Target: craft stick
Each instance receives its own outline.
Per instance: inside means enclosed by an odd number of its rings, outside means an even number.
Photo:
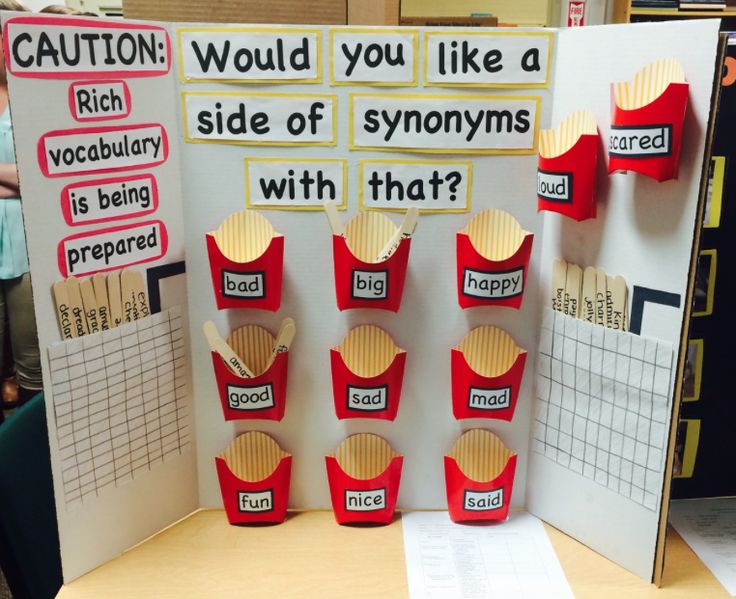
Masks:
[[[552,271],[552,309],[559,311],[563,311],[563,301],[565,292],[567,271],[567,263],[563,260],[558,259],[553,262]]]
[[[627,320],[626,316],[627,306],[627,286],[625,280],[620,276],[609,277],[609,286],[612,296],[612,329],[627,331]]]
[[[419,214],[419,210],[415,206],[408,209],[400,226],[378,254],[377,262],[387,260],[399,246],[402,240],[411,236],[416,228]]]
[[[563,312],[566,314],[577,318],[580,312],[580,300],[582,284],[582,269],[577,264],[568,264],[564,297]]]
[[[140,319],[150,314],[148,306],[142,272],[125,269],[120,274],[121,295],[123,306],[123,315],[125,323]]]
[[[115,327],[119,325],[123,322],[123,316],[122,301],[120,281],[120,270],[111,271],[107,276],[107,282],[108,298],[110,309],[110,319],[111,327]]]
[[[99,322],[101,330],[107,330],[111,328],[110,313],[110,309],[105,275],[101,273],[97,273],[92,277],[92,281],[98,312]]]
[[[76,329],[73,325],[73,319],[67,291],[66,280],[56,281],[53,285],[53,291],[60,330],[62,339],[66,340],[77,337],[77,333]]]
[[[219,354],[231,370],[235,374],[244,378],[254,378],[253,374],[235,352],[219,334],[215,325],[212,321],[206,321],[203,325],[203,330],[211,350]]]
[[[607,319],[606,314],[607,282],[607,276],[605,272],[602,268],[596,268],[596,302],[595,323],[602,326],[606,326]]]
[[[72,276],[66,279],[66,283],[67,295],[72,316],[72,325],[76,331],[76,336],[80,337],[89,333],[89,331],[83,305],[78,279]]]
[[[270,367],[276,358],[278,354],[287,352],[294,338],[296,331],[294,319],[286,317],[281,324],[274,345],[273,350],[264,371]]]
[[[596,268],[589,266],[584,269],[583,275],[582,296],[581,303],[580,318],[591,323],[595,323],[595,311],[596,291],[597,279]]]
[[[328,200],[323,204],[326,215],[327,215],[328,221],[334,235],[340,236],[344,236],[345,232],[344,224],[337,211],[337,205],[333,200]]]
[[[87,278],[79,282],[79,287],[82,299],[84,311],[88,326],[89,333],[95,333],[100,331],[100,328],[98,314],[98,309],[93,286],[91,279]]]
[[[613,285],[613,277],[606,275],[607,281],[606,306],[606,321],[605,326],[609,328],[614,328],[614,323],[613,314],[614,310]]]

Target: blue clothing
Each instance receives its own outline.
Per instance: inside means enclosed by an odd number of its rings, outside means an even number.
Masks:
[[[10,279],[18,277],[27,272],[29,268],[20,198],[15,199],[0,199],[0,279]],[[0,116],[0,163],[16,163],[12,127],[9,110],[7,107]]]

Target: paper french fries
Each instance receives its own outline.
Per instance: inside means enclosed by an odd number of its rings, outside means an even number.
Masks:
[[[511,501],[517,457],[516,453],[507,448],[496,435],[481,429],[473,429],[460,436],[444,459],[448,509],[451,519],[456,522],[467,521],[501,521],[506,519]]]
[[[333,234],[333,254],[337,305],[340,310],[359,308],[372,308],[389,310],[395,312],[400,309],[411,241],[410,236],[399,234],[398,244],[393,248],[394,241],[399,230],[392,220],[379,212],[369,211],[360,213],[349,221],[345,227],[343,235]],[[411,229],[413,217],[407,213],[405,221]]]
[[[216,230],[206,234],[206,242],[214,291],[218,309],[248,307],[276,311],[280,307],[283,270],[284,237],[275,231],[268,220],[260,214],[251,210],[243,210],[228,216]]]
[[[365,418],[394,420],[398,410],[401,395],[406,357],[406,352],[395,344],[389,334],[382,329],[373,325],[362,325],[351,330],[345,337],[340,345],[331,349],[330,354],[334,401],[336,414],[339,419],[352,418]]]
[[[71,339],[77,337],[77,329],[74,325],[74,318],[70,304],[67,289],[66,280],[56,281],[53,285],[53,290],[54,298],[61,335],[63,340]]]
[[[637,73],[632,81],[620,82],[611,84],[612,106],[612,120],[609,144],[609,173],[632,171],[640,173],[660,181],[677,178],[684,120],[687,105],[689,89],[682,66],[675,59],[661,59],[646,66]]]
[[[389,523],[393,518],[400,482],[403,460],[403,456],[395,452],[384,439],[374,434],[360,433],[349,437],[339,444],[334,454],[325,457],[334,515],[339,524],[362,522]]]
[[[279,523],[285,519],[288,502],[292,456],[281,449],[277,442],[265,433],[253,431],[242,434],[235,438],[221,455],[216,456],[215,460],[224,506],[230,524],[258,523]]]
[[[584,110],[568,115],[556,129],[541,130],[539,137],[539,154],[537,180],[538,209],[558,212],[578,221],[596,217],[595,193],[597,160],[599,141],[596,121],[594,115],[589,111]]]
[[[533,239],[533,235],[523,229],[511,215],[501,210],[489,209],[476,214],[464,229],[456,234],[458,301],[462,309],[482,305],[503,305],[517,308],[521,305]]]
[[[100,326],[101,330],[107,330],[111,328],[111,319],[106,277],[104,273],[97,273],[92,277],[92,281],[96,303],[97,303]]]

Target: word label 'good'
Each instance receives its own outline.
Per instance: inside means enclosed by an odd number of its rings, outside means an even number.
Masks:
[[[321,209],[323,202],[330,200],[335,201],[339,206],[344,206],[347,200],[346,190],[347,168],[347,160],[313,159],[265,159],[246,159],[246,202],[248,207],[283,209]]]
[[[609,142],[609,155],[633,158],[646,158],[662,156],[669,156],[672,152],[672,125],[666,124],[662,125],[624,126],[612,125]]]
[[[265,272],[261,271],[257,272],[236,272],[222,269],[222,292],[223,296],[227,297],[247,299],[256,299],[265,297]]]
[[[224,93],[184,93],[184,115],[187,141],[204,141],[275,145],[334,145],[336,141],[336,126],[335,115],[338,101],[334,95],[297,95],[269,93],[254,94]]]
[[[268,384],[252,387],[237,386],[228,384],[227,388],[228,408],[236,410],[247,411],[267,409],[275,407],[273,388],[272,384]]]
[[[386,410],[388,403],[388,385],[376,387],[360,387],[347,385],[347,408],[353,410],[364,411],[368,412]]]
[[[511,387],[505,387],[493,389],[484,388],[470,387],[468,397],[468,407],[472,409],[488,410],[490,411],[504,409],[510,407],[511,397]]]
[[[261,491],[238,491],[238,510],[242,513],[259,513],[268,512],[273,510],[273,489]]]
[[[549,80],[549,58],[552,41],[552,33],[494,33],[490,32],[468,33],[427,31],[425,35],[425,80],[428,85],[470,85],[478,87],[511,86],[545,86]]]
[[[67,223],[71,226],[104,222],[145,215],[154,212],[158,206],[158,189],[156,179],[149,174],[73,183],[64,187],[61,194],[62,212]]]
[[[351,295],[353,299],[379,300],[388,298],[388,271],[365,271],[354,269],[352,272],[352,282]]]
[[[146,124],[114,127],[98,127],[55,131],[45,134],[38,142],[38,159],[41,170],[47,176],[52,177],[88,173],[102,173],[135,169],[159,165],[168,158],[168,140],[164,127],[158,124]]]
[[[158,259],[166,254],[168,243],[167,231],[163,222],[157,220],[128,226],[116,227],[101,231],[86,232],[65,238],[58,245],[58,263],[61,274],[65,277],[73,275],[80,276],[102,271],[112,270]]]
[[[330,31],[331,55],[331,84],[365,83],[413,85],[417,83],[417,54],[418,34],[416,30],[396,30],[390,31],[351,29],[334,29]]]
[[[370,209],[395,209],[404,210],[409,207],[414,206],[425,212],[437,211],[464,212],[470,211],[471,199],[471,176],[472,162],[460,162],[402,161],[398,162],[365,160],[360,162],[360,198],[362,207]]]
[[[371,490],[345,490],[345,511],[374,511],[386,508],[386,488]]]
[[[546,200],[551,201],[568,203],[572,201],[572,187],[573,173],[556,173],[548,172],[538,169],[537,175],[537,195]]]
[[[463,510],[478,511],[494,510],[503,507],[503,488],[487,491],[480,491],[464,490],[463,501]]]
[[[189,29],[183,28],[177,30],[181,52],[181,77],[183,81],[212,80],[249,81],[265,81],[294,80],[318,82],[321,78],[321,34],[320,30],[276,28],[238,28]]]
[[[536,145],[537,112],[539,99],[534,97],[469,96],[371,95],[351,94],[350,149],[404,149],[448,153],[534,153]]]
[[[171,46],[168,34],[162,27],[131,22],[120,23],[78,19],[70,20],[66,17],[14,17],[7,21],[4,28],[3,41],[8,70],[15,75],[21,77],[52,78],[98,77],[102,74],[123,77],[136,77],[162,75],[168,73],[171,65]]]
[[[119,80],[115,81],[89,81],[75,82],[70,85],[68,98],[72,116],[76,121],[84,122],[119,119],[128,116],[131,111],[131,97],[129,89],[125,81]]]
[[[520,295],[523,291],[524,280],[523,273],[523,268],[504,272],[484,271],[477,270],[465,267],[463,277],[463,294],[470,297],[486,299],[502,299],[514,297]]]

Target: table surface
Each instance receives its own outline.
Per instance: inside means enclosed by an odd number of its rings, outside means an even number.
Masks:
[[[62,588],[58,599],[113,599],[154,597],[158,599],[270,597],[371,598],[407,597],[408,593],[400,518],[384,527],[359,527],[337,526],[330,511],[292,512],[283,524],[274,526],[230,527],[222,510],[200,510],[113,560]],[[669,529],[663,587],[659,589],[633,575],[552,527],[545,526],[576,599],[670,599],[727,598],[728,594],[674,530]]]

